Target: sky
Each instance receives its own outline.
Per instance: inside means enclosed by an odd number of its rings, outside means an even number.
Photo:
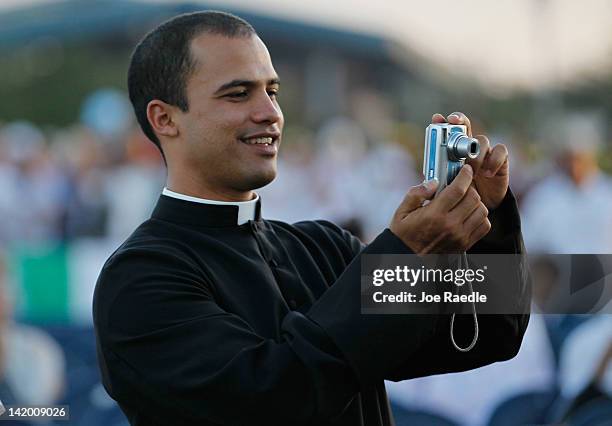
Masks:
[[[515,88],[534,90],[570,85],[585,78],[596,78],[610,72],[612,64],[612,0],[438,0],[434,2],[425,0],[256,0],[209,0],[203,3],[217,7],[228,7],[278,17],[375,34],[397,41],[454,73],[470,76],[489,88],[501,92]],[[46,2],[51,0],[0,0],[0,9]],[[166,2],[174,0],[140,0],[152,2]]]
[[[535,89],[567,84],[579,77],[601,75],[612,68],[612,0],[438,0],[434,2],[423,0],[333,0],[288,1],[284,0],[258,0],[255,7],[248,6],[252,2],[241,0],[224,0],[215,4],[226,5],[319,23],[325,23],[351,29],[358,29],[389,37],[402,43],[449,69],[472,76],[484,84],[502,89],[516,87]]]

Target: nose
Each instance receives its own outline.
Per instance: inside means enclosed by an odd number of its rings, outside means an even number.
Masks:
[[[280,106],[276,101],[269,96],[267,92],[264,92],[263,95],[258,96],[251,114],[252,121],[258,123],[267,123],[271,124],[276,123],[282,120],[283,116]]]

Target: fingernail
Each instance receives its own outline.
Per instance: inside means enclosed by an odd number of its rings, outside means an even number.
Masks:
[[[467,170],[465,171],[467,172],[471,175],[473,175],[473,171],[472,167],[468,164],[466,164],[462,167]]]
[[[457,114],[451,114],[449,117],[449,119],[452,117],[456,118],[458,121],[460,118],[461,117]]]
[[[488,177],[492,177],[494,176],[494,172],[491,170],[486,170],[485,172],[485,176]]]

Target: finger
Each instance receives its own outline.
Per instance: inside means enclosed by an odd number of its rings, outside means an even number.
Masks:
[[[442,190],[437,198],[433,201],[432,205],[434,204],[444,213],[449,211],[462,200],[468,189],[469,188],[473,178],[473,172],[470,165],[466,164],[462,168],[451,184]]]
[[[481,240],[483,237],[487,235],[491,228],[491,224],[489,220],[485,219],[483,223],[471,233],[469,237],[469,241],[467,249],[471,248],[474,244]]]
[[[472,137],[472,132],[471,123],[469,119],[466,115],[461,112],[454,112],[448,116],[448,123],[452,124],[456,124],[465,125],[467,128],[467,132],[468,136]]]
[[[463,227],[467,234],[469,235],[482,225],[482,224],[488,216],[489,212],[485,205],[481,202],[479,202],[476,207],[467,218],[463,223]]]
[[[470,186],[462,200],[449,212],[453,221],[457,223],[462,224],[478,209],[481,202],[481,198],[476,189]]]
[[[438,179],[434,179],[422,183],[422,184],[411,187],[398,208],[397,212],[402,215],[402,217],[422,206],[425,200],[429,200],[434,197],[438,184]]]
[[[432,123],[446,123],[446,119],[445,118],[442,114],[438,113],[434,113],[432,117]]]
[[[488,138],[484,135],[478,135],[474,137],[479,141],[480,151],[478,157],[474,159],[468,159],[466,162],[472,166],[475,175],[478,174],[484,162],[486,157],[491,150],[490,145]]]
[[[502,144],[499,144],[493,147],[481,166],[485,176],[490,177],[494,176],[499,173],[503,174],[507,174],[508,170],[508,152],[506,146]]]

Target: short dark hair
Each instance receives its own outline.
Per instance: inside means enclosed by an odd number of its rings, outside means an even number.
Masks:
[[[189,107],[186,94],[186,83],[197,64],[192,57],[190,49],[191,41],[200,34],[205,33],[221,35],[231,38],[256,35],[254,28],[247,22],[241,18],[228,13],[217,11],[204,11],[179,15],[161,24],[146,35],[139,43],[132,54],[128,74],[128,87],[129,95],[137,119],[144,133],[158,148],[165,158],[161,145],[147,118],[147,105],[151,100],[158,99],[169,104],[177,106],[183,111],[188,111]]]

